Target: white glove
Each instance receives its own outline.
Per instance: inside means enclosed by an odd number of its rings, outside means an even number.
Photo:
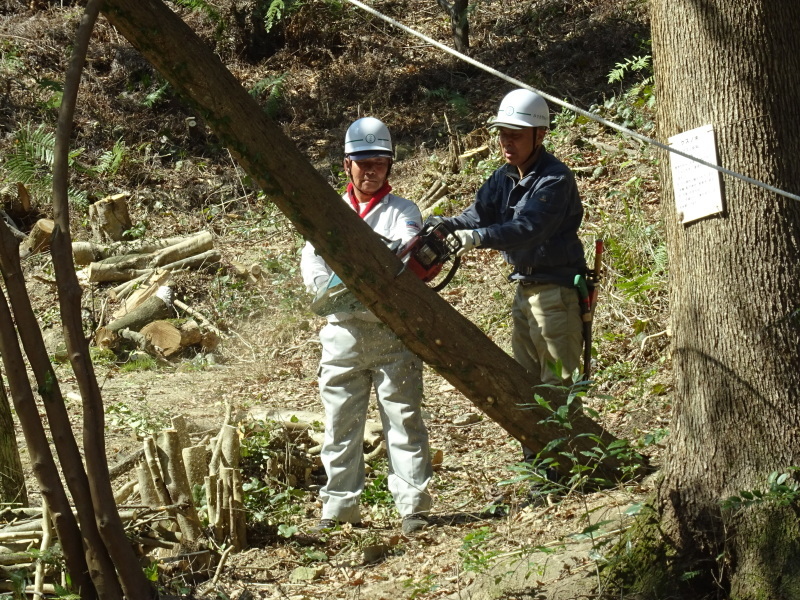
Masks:
[[[458,230],[454,233],[461,243],[461,248],[456,252],[459,258],[471,250],[480,246],[481,244],[481,238],[479,234],[476,230]]]
[[[314,278],[314,284],[315,292],[319,292],[319,290],[327,287],[327,284],[331,276],[325,275],[319,275]]]

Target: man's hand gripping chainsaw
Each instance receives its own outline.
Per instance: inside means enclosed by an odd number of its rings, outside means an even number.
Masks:
[[[442,280],[431,287],[437,292],[445,287],[453,278],[460,264],[460,258],[456,255],[462,244],[449,228],[441,221],[429,219],[425,223],[419,234],[402,246],[398,241],[386,240],[387,246],[397,254],[404,264],[400,272],[408,268],[424,282],[431,282],[440,274],[448,260],[452,257],[454,262]],[[338,312],[351,312],[365,310],[363,306],[347,288],[339,277],[334,272],[325,285],[320,288],[311,306],[312,311],[317,314],[323,316]]]

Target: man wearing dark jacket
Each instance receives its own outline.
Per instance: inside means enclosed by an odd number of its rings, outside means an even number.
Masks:
[[[543,384],[570,385],[574,371],[580,369],[583,343],[581,313],[574,278],[586,272],[584,250],[577,233],[583,217],[583,209],[573,174],[567,166],[545,150],[542,143],[550,122],[548,105],[544,98],[526,89],[517,89],[506,95],[491,126],[498,129],[500,147],[507,164],[497,169],[478,191],[474,203],[459,216],[443,219],[462,241],[461,254],[480,247],[499,250],[514,270],[508,279],[518,284],[512,308],[513,324],[512,347],[514,358]],[[535,458],[527,448],[522,448],[526,461]]]

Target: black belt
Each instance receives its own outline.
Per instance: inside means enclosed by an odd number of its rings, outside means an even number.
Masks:
[[[523,286],[536,285],[545,285],[549,284],[558,285],[556,282],[548,281],[550,282],[535,280],[516,280],[519,284]]]

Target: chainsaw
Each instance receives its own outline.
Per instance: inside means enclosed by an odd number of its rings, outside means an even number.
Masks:
[[[444,223],[431,223],[429,219],[423,226],[420,233],[403,245],[396,241],[383,239],[404,263],[402,271],[408,269],[424,282],[429,283],[439,276],[446,263],[452,258],[453,262],[447,274],[430,288],[438,292],[450,282],[459,268],[460,258],[456,255],[462,243]],[[366,310],[363,306],[347,288],[339,277],[334,272],[325,286],[320,287],[310,309],[316,314],[324,316],[338,312],[353,312]]]

